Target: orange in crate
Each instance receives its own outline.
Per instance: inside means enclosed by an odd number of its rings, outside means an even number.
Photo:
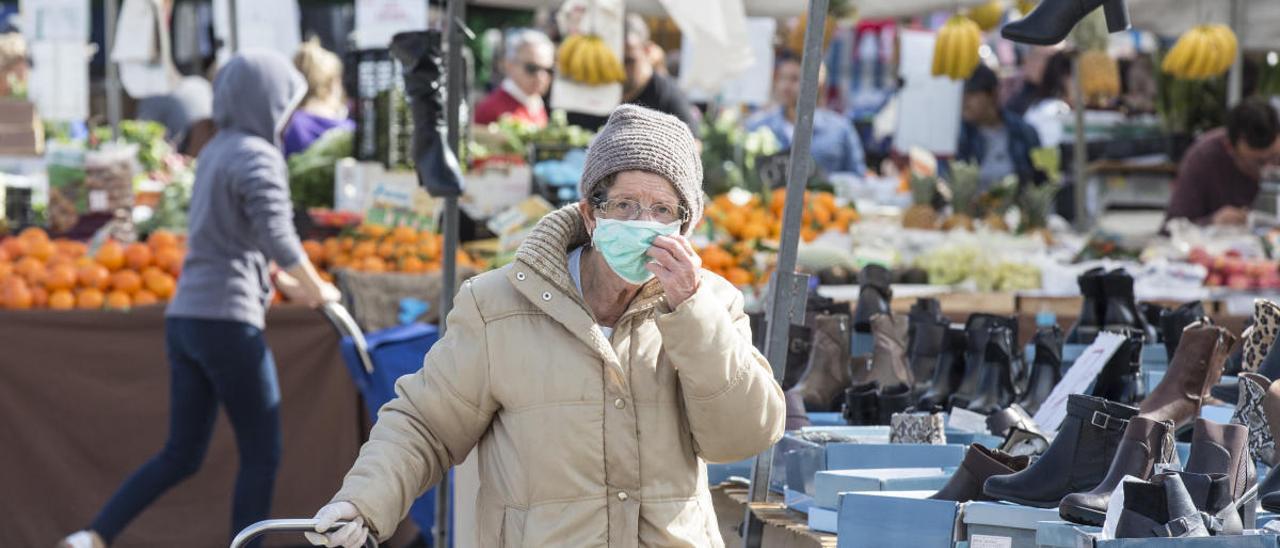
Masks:
[[[0,242],[0,247],[2,247],[11,260],[15,260],[26,255],[28,247],[28,244],[22,239],[9,237]]]
[[[153,293],[161,300],[167,300],[171,298],[176,289],[176,283],[173,277],[165,273],[161,272],[151,276],[144,276],[144,281],[146,289]]]
[[[79,267],[77,277],[80,287],[89,288],[100,290],[104,290],[108,288],[110,284],[110,273],[105,266],[97,264],[86,264]]]
[[[153,253],[151,248],[145,244],[139,243],[134,243],[125,248],[124,252],[125,264],[131,269],[139,271],[151,265],[152,263]]]
[[[41,261],[47,261],[54,256],[56,252],[56,248],[54,244],[47,240],[41,240],[28,242],[28,256],[33,257]]]
[[[31,287],[32,301],[32,307],[38,309],[47,307],[49,295],[48,290],[43,287]]]
[[[153,293],[144,289],[139,291],[133,295],[133,304],[136,306],[147,306],[159,303],[158,297]]]
[[[112,281],[111,286],[116,291],[122,292],[127,295],[131,295],[142,289],[143,285],[143,281],[141,277],[137,272],[130,270],[123,270],[112,275]]]
[[[75,267],[68,264],[60,264],[49,269],[48,275],[45,279],[45,287],[52,291],[73,289],[76,285],[78,277],[77,272]]]
[[[128,294],[122,291],[117,290],[110,293],[106,296],[105,306],[109,309],[122,311],[128,309],[132,306],[132,302]]]
[[[11,310],[24,310],[32,308],[34,299],[31,291],[23,279],[10,277],[4,284],[3,292],[0,294],[4,307]]]
[[[179,238],[172,233],[164,230],[157,230],[150,235],[146,243],[154,250],[177,247],[180,245]]]
[[[116,271],[125,266],[125,256],[123,247],[119,243],[112,241],[107,241],[100,247],[95,255],[95,260],[110,271]]]
[[[48,300],[48,308],[55,310],[71,310],[75,308],[76,304],[76,297],[71,291],[63,289],[53,291]]]
[[[174,247],[166,247],[155,250],[153,260],[154,266],[171,274],[176,276],[181,270],[182,264],[184,257],[181,249]]]
[[[105,296],[101,290],[94,288],[86,288],[79,291],[76,297],[76,309],[93,310],[101,309],[105,303]]]

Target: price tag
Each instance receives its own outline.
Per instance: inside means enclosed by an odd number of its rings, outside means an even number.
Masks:
[[[973,535],[969,542],[969,548],[1012,548],[1012,540],[1010,537],[987,535]]]
[[[949,416],[947,424],[950,428],[967,432],[980,433],[988,433],[987,417],[981,414],[957,407],[952,409]]]
[[[1035,415],[1034,419],[1044,432],[1056,432],[1066,416],[1068,395],[1083,393],[1092,384],[1103,367],[1125,340],[1125,336],[1116,333],[1104,332],[1099,334],[1095,342],[1085,349],[1066,373],[1064,377],[1054,388]]]

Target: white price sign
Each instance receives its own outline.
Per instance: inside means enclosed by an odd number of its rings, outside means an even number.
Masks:
[[[1101,332],[1094,343],[1087,347],[1066,373],[1061,381],[1056,385],[1035,415],[1034,420],[1045,432],[1056,432],[1066,416],[1068,395],[1083,393],[1095,380],[1102,368],[1125,340],[1125,336],[1116,333]]]

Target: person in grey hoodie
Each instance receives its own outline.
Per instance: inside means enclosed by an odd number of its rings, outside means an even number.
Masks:
[[[87,529],[65,538],[61,546],[93,548],[109,545],[127,524],[167,490],[198,471],[211,438],[219,405],[225,406],[241,456],[232,505],[232,533],[268,517],[282,442],[278,408],[280,397],[274,361],[263,334],[265,312],[271,297],[273,262],[276,284],[292,300],[315,306],[340,298],[337,290],[319,277],[303,250],[292,223],[292,208],[280,135],[292,112],[305,93],[306,84],[287,59],[271,52],[240,53],[219,71],[214,88],[214,118],[219,132],[199,156],[189,215],[188,251],[177,292],[166,312],[166,342],[171,371],[170,435],[162,450],[127,479]]]

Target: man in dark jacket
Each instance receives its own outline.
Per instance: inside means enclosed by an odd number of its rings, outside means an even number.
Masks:
[[[997,183],[1010,175],[1015,175],[1022,184],[1038,182],[1044,178],[1034,167],[1031,160],[1031,150],[1040,147],[1037,131],[1012,112],[1000,108],[997,94],[998,80],[994,72],[984,65],[979,64],[973,75],[965,82],[962,112],[962,123],[956,156],[957,160],[979,165],[981,185],[985,188]]]

